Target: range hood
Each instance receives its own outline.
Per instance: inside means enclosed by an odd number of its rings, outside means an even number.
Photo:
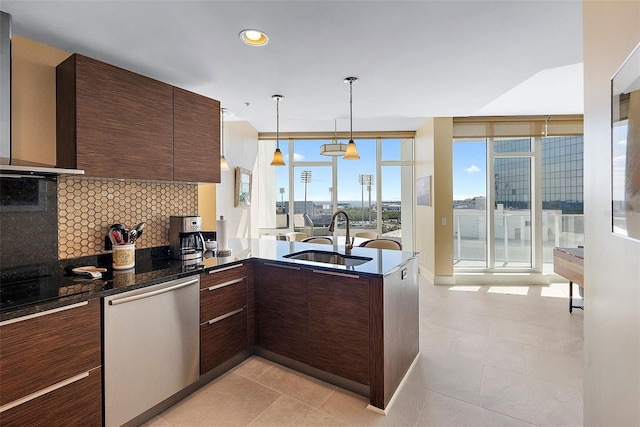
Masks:
[[[46,178],[64,174],[84,174],[84,170],[58,168],[53,165],[47,165],[12,158],[11,104],[11,15],[0,10],[0,177],[17,177]]]

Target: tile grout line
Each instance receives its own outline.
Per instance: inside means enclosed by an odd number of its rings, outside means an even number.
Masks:
[[[427,406],[432,397],[433,392],[431,390],[425,389],[423,389],[427,391],[427,397],[424,402],[416,420],[416,422],[413,427],[418,427],[418,423],[419,423],[421,418],[424,413]]]
[[[259,414],[251,421],[247,424],[245,425],[248,427],[250,426],[261,416],[273,406],[285,395],[281,393],[281,395],[273,402]],[[261,384],[257,383],[255,384],[259,384],[259,385]]]

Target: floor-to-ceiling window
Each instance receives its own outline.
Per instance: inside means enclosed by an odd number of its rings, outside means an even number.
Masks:
[[[485,133],[484,137],[456,138],[453,143],[454,217],[454,261],[456,271],[493,271],[497,272],[520,271],[552,273],[552,249],[557,246],[574,247],[582,244],[584,238],[583,223],[583,182],[581,121],[574,118],[554,121],[549,118],[536,120],[520,118],[521,122],[512,121],[504,123],[478,120],[459,133]],[[551,132],[564,133],[559,136],[550,136]],[[505,137],[500,133],[515,134]],[[576,135],[566,135],[573,130]],[[514,136],[521,131],[523,136]]]
[[[266,211],[260,220],[261,234],[282,235],[294,230],[310,235],[327,235],[332,213],[339,209],[344,210],[349,216],[352,234],[363,232],[374,232],[377,236],[400,241],[405,249],[411,250],[413,246],[413,136],[401,134],[397,137],[391,136],[375,136],[355,139],[361,160],[345,160],[340,156],[328,156],[320,154],[322,145],[336,143],[346,144],[348,140],[328,138],[291,138],[280,141],[280,147],[285,157],[286,167],[268,167],[273,151],[274,142],[261,135],[260,148],[262,170],[260,182],[261,199],[266,206],[274,206],[275,214]],[[338,222],[338,233],[343,234],[344,222],[341,218]]]

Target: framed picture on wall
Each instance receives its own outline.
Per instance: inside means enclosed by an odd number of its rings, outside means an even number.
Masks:
[[[417,179],[416,185],[417,205],[422,206],[431,206],[431,176],[425,176]]]
[[[612,233],[640,240],[640,43],[632,52],[613,77],[611,82],[612,92],[611,152],[612,190]]]
[[[246,206],[251,204],[251,200],[252,175],[251,171],[238,167],[236,167],[235,172],[235,180],[234,203],[234,207],[242,206]]]

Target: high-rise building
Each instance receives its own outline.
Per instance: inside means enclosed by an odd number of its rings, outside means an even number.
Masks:
[[[542,137],[542,210],[560,210],[565,214],[583,214],[583,136],[578,136]],[[505,209],[530,209],[531,193],[531,160],[527,157],[519,158],[497,159],[494,169],[495,175],[495,183],[494,187],[496,204],[502,204]],[[494,149],[498,152],[530,152],[531,139],[526,138],[495,141]]]

